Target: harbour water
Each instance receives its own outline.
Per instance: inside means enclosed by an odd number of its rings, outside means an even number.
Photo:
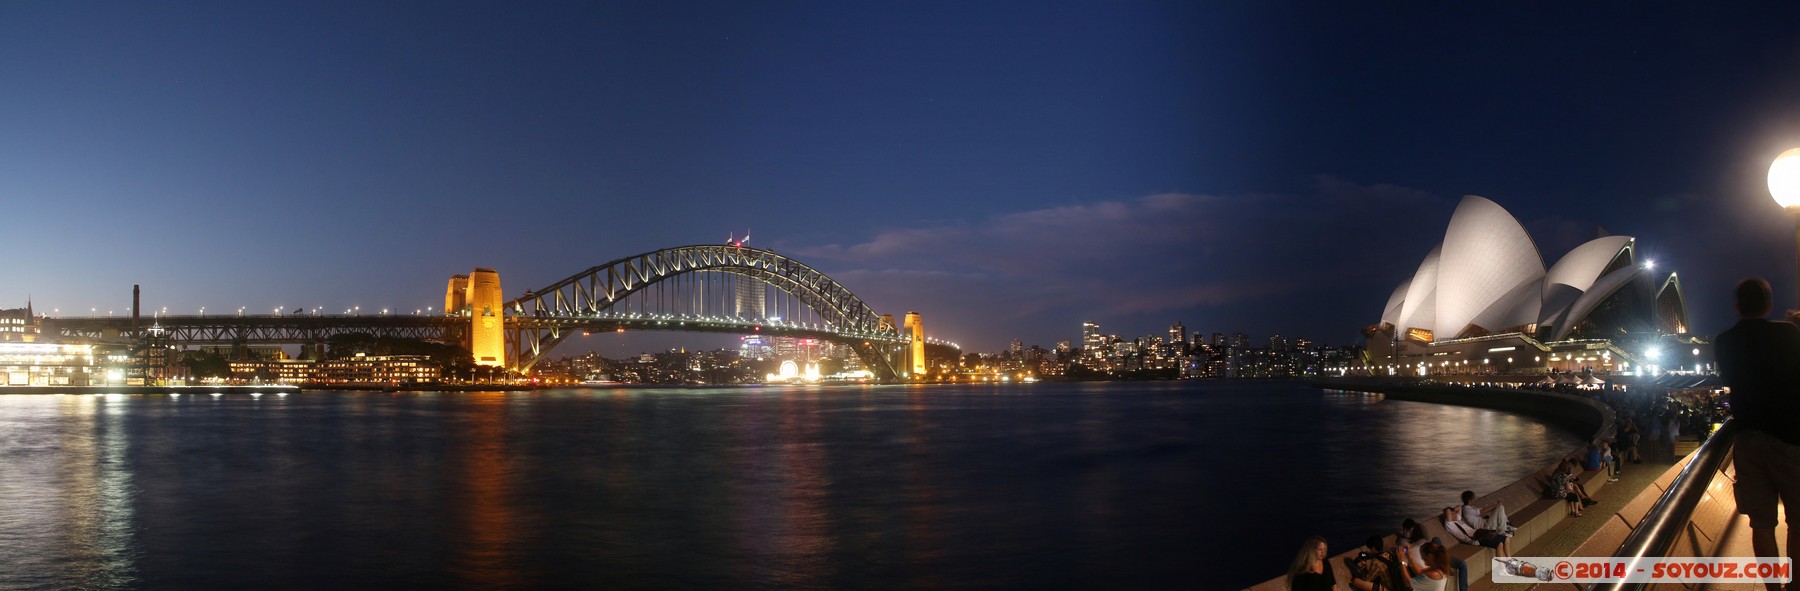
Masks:
[[[1326,534],[1334,552],[1453,502],[1458,491],[1498,489],[1580,443],[1577,437],[1513,414],[1317,391],[1300,382],[1172,382],[1028,385],[564,390],[510,393],[406,393],[310,392],[292,395],[0,395],[0,589],[471,588],[1238,588],[1278,575],[1307,535]]]

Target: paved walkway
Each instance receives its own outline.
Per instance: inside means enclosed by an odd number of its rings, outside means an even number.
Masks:
[[[1626,462],[1619,481],[1609,483],[1595,495],[1596,504],[1585,509],[1582,517],[1565,519],[1527,547],[1514,549],[1515,556],[1567,557],[1599,529],[1611,515],[1651,486],[1654,481],[1674,465],[1676,460],[1693,451],[1698,443],[1694,436],[1684,435],[1676,443],[1674,451],[1652,440],[1642,447],[1643,463],[1637,464]],[[1478,581],[1470,581],[1471,590],[1492,589],[1496,590],[1527,589],[1531,585],[1515,584],[1494,584],[1487,576]]]
[[[1697,447],[1697,438],[1684,435],[1675,447],[1683,455],[1677,456],[1665,446],[1653,443],[1646,447],[1642,464],[1626,463],[1619,482],[1611,482],[1594,498],[1599,503],[1586,509],[1582,517],[1567,519],[1518,554],[1529,556],[1566,556],[1577,548],[1605,523],[1606,517],[1615,513],[1649,487],[1659,477],[1672,467],[1678,459]]]

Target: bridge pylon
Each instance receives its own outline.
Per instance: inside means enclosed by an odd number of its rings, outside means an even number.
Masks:
[[[509,368],[505,334],[505,309],[498,272],[490,268],[476,268],[468,275],[455,275],[449,280],[446,292],[445,309],[448,315],[468,317],[470,325],[462,345],[469,350],[476,365]]]

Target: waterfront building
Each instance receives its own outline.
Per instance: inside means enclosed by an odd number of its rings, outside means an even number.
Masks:
[[[29,301],[26,307],[14,309],[0,309],[0,341],[33,342],[40,333],[40,320],[35,314]]]
[[[1673,272],[1658,280],[1651,262],[1637,260],[1636,238],[1605,233],[1577,247],[1546,268],[1534,242],[1514,217],[1491,199],[1466,195],[1454,211],[1441,243],[1427,254],[1410,278],[1392,292],[1378,322],[1365,328],[1370,364],[1388,373],[1493,373],[1568,370],[1630,371],[1654,364],[1660,350],[1671,344],[1692,344],[1679,282]]]
[[[215,354],[227,360],[284,360],[290,357],[282,346],[276,345],[203,345],[198,347],[199,351],[203,353]]]
[[[95,364],[94,347],[89,345],[14,342],[0,342],[0,383],[9,386],[82,386],[105,382],[92,378]]]
[[[260,359],[232,361],[228,362],[233,378],[241,380],[258,380],[266,382],[277,382],[285,384],[299,384],[313,381],[314,369],[318,362],[310,360],[297,360],[281,358],[264,358]]]
[[[379,383],[395,384],[438,381],[441,377],[440,368],[428,356],[412,355],[367,356],[362,353],[350,358],[312,362],[310,381],[318,383],[332,384]],[[296,365],[304,362],[289,361],[280,363]]]
[[[280,359],[242,360],[229,362],[233,379],[294,384],[310,383],[323,384],[397,384],[438,381],[442,376],[440,367],[428,357],[412,355],[370,356],[361,353],[349,358],[317,361],[311,360]]]

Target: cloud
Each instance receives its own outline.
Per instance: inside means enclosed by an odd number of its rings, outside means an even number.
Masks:
[[[976,343],[1002,343],[1017,336],[1044,345],[1073,335],[1081,321],[1111,322],[1129,334],[1152,333],[1179,319],[1192,328],[1238,324],[1244,329],[1280,329],[1281,319],[1305,316],[1278,309],[1298,299],[1317,309],[1340,310],[1345,333],[1353,333],[1358,318],[1377,315],[1387,293],[1411,265],[1392,265],[1392,259],[1416,260],[1428,250],[1442,227],[1417,221],[1447,219],[1451,202],[1418,190],[1392,185],[1362,185],[1329,176],[1319,177],[1310,190],[1296,194],[1219,195],[1164,193],[1001,213],[975,220],[955,220],[883,229],[861,243],[790,246],[784,249],[826,270],[880,309],[915,308],[948,321],[940,326],[967,332],[946,336]]]

